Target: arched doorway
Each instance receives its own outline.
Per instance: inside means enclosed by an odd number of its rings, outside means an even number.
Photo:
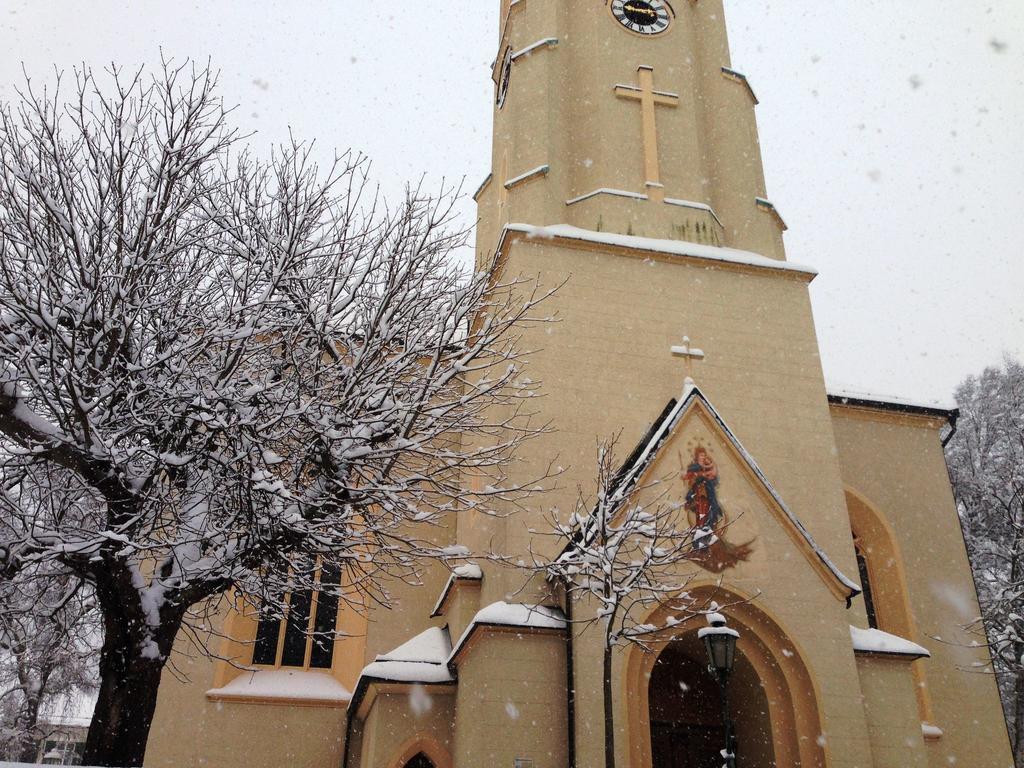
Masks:
[[[721,694],[718,682],[708,671],[704,648],[694,632],[680,637],[667,645],[654,663],[649,684],[652,768],[720,768],[722,761],[720,751],[725,747]],[[768,701],[759,677],[747,659],[738,655],[729,687],[730,711],[736,730],[738,763],[747,768],[771,768],[776,765]]]
[[[434,764],[424,753],[420,752],[412,758],[406,763],[405,768],[435,768]]]
[[[729,625],[741,633],[730,690],[731,708],[739,744],[739,764],[745,768],[777,767],[824,768],[829,764],[827,743],[819,737],[822,732],[818,687],[790,634],[749,595],[715,585],[699,585],[690,590],[692,598],[717,601],[724,606]],[[719,741],[714,768],[721,768],[719,751],[724,745],[721,710],[716,683],[706,671],[706,654],[696,632],[703,623],[687,622],[679,625],[675,637],[656,653],[631,648],[625,662],[624,700],[631,768],[703,768],[700,736],[692,736],[698,755],[695,762],[668,762],[662,752],[676,739],[706,727],[709,745]],[[668,605],[652,612],[644,621],[657,625],[676,613]],[[706,696],[708,702],[694,715],[693,703]],[[657,723],[678,723],[683,727],[674,732]],[[690,703],[682,699],[687,687],[696,694]],[[655,763],[656,741],[660,752]]]

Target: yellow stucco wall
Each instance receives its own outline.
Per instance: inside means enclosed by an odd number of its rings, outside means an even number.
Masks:
[[[913,677],[908,660],[859,655],[857,664],[864,692],[864,707],[867,717],[874,765],[879,768],[886,766],[904,766],[908,768],[926,768],[928,760],[916,703]]]
[[[435,768],[448,768],[445,761],[450,761],[453,745],[453,726],[455,719],[455,688],[421,687],[412,694],[407,686],[389,686],[381,694],[374,697],[362,725],[361,751],[355,753],[349,768],[404,768],[395,761],[410,758],[421,750],[435,761]]]
[[[565,637],[561,634],[535,634],[510,630],[482,632],[460,656],[458,666],[459,684],[456,699],[455,766],[468,768],[480,765],[512,765],[515,757],[533,759],[536,768],[567,765]]]
[[[344,707],[274,705],[263,703],[240,703],[208,700],[204,692],[213,687],[214,663],[201,657],[189,659],[182,656],[175,659],[175,665],[188,682],[182,682],[166,670],[161,683],[157,709],[146,755],[145,768],[196,768],[212,766],[219,768],[279,768],[285,765],[321,766],[334,768],[340,764],[343,743],[345,711]]]
[[[317,765],[336,766],[340,760],[344,739],[345,705],[308,702],[286,703],[267,700],[228,701],[211,698],[206,692],[223,687],[241,675],[249,674],[256,625],[243,606],[234,611],[224,599],[212,622],[220,631],[204,637],[215,657],[207,657],[184,632],[179,635],[171,661],[162,676],[154,722],[146,752],[146,768],[217,765],[276,768],[293,760],[312,760]],[[336,642],[331,675],[350,692],[364,664],[366,618],[350,606],[339,606],[337,628],[349,637]]]
[[[950,759],[971,765],[1004,768],[1012,763],[1006,730],[993,677],[978,673],[976,665],[988,662],[987,649],[971,647],[974,638],[961,629],[980,614],[963,539],[943,457],[940,436],[941,420],[887,413],[869,409],[837,406],[831,409],[844,484],[862,501],[888,522],[898,543],[903,563],[892,566],[901,568],[918,637],[910,638],[929,649],[933,658],[923,662],[935,724],[945,732],[942,739],[926,743],[932,768],[950,764]]]

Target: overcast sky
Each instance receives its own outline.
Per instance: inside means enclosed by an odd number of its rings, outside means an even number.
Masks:
[[[820,269],[812,293],[827,378],[836,387],[921,400],[948,400],[957,381],[1010,353],[1024,359],[1024,4],[1017,0],[835,0],[826,4],[818,0],[726,0],[735,67],[748,74],[761,102],[758,112],[770,196],[789,224],[788,258]],[[263,149],[286,136],[288,129],[327,148],[357,148],[373,158],[376,178],[392,191],[423,174],[435,181],[466,178],[470,192],[489,173],[491,96],[488,66],[495,56],[498,0],[401,0],[389,3],[352,0],[158,2],[154,0],[0,0],[0,99],[12,99],[23,65],[36,81],[52,79],[54,66],[154,63],[161,56],[209,58],[221,71],[225,100],[239,106],[234,119]]]

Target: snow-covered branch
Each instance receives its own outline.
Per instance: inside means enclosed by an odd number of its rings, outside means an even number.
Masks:
[[[978,377],[968,378],[955,393],[960,411],[957,431],[946,447],[947,460],[984,615],[969,629],[988,644],[1003,698],[1017,762],[1024,763],[1024,365],[1007,358],[1002,368],[988,368]]]
[[[342,600],[388,602],[387,580],[414,577],[423,558],[445,556],[437,530],[452,512],[520,502],[541,477],[517,486],[504,472],[519,445],[543,428],[531,424],[529,403],[536,386],[520,378],[519,328],[545,320],[536,309],[546,294],[490,271],[468,275],[455,258],[470,234],[454,222],[452,191],[410,188],[402,200],[389,205],[372,191],[363,158],[344,153],[326,170],[316,166],[309,144],[289,142],[265,162],[239,150],[211,71],[167,63],[154,78],[112,70],[102,83],[91,71],[76,72],[70,94],[24,89],[21,102],[0,111],[0,575],[48,563],[91,584],[103,613],[106,640],[124,658],[163,665],[181,624],[231,587],[255,601],[278,600],[285,590],[315,587],[325,566],[342,571]],[[113,674],[114,656],[105,652],[101,670]]]

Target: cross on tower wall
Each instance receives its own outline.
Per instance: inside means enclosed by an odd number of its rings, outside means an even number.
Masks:
[[[505,7],[493,73],[495,82],[493,175],[477,194],[481,215],[480,252],[493,248],[504,225],[511,222],[540,225],[569,224],[585,229],[734,247],[784,259],[781,220],[756,200],[767,199],[754,114],[755,99],[747,81],[732,74],[721,0],[673,4],[675,15],[668,31],[648,37],[620,27],[608,9],[596,9],[593,0],[563,0],[558,5],[520,0]],[[502,76],[508,56],[512,58],[507,80]],[[498,107],[499,86],[506,95]],[[653,104],[642,94],[654,91]]]

